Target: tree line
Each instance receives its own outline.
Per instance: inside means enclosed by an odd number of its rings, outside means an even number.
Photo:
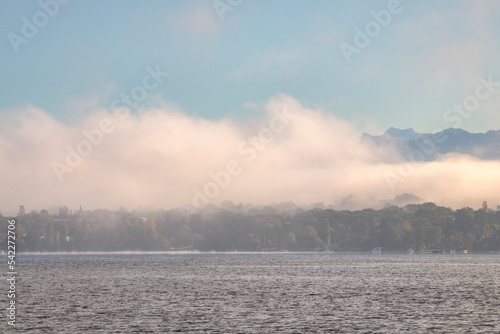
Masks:
[[[488,252],[500,250],[500,211],[489,210],[486,205],[476,210],[468,207],[456,210],[428,203],[399,207],[393,206],[378,210],[340,211],[329,209],[296,210],[292,212],[281,212],[272,207],[267,207],[245,211],[217,210],[201,211],[188,215],[177,209],[167,210],[144,209],[129,211],[123,208],[117,211],[102,209],[72,212],[66,207],[61,207],[57,215],[50,214],[45,210],[26,213],[24,207],[20,207],[16,225],[17,252],[126,251],[158,251],[181,250],[218,251],[368,251],[375,247],[382,247],[382,251],[404,251],[408,249],[419,251],[434,249],[466,249],[470,251]],[[0,235],[6,236],[8,218],[0,215]],[[6,247],[4,238],[1,245],[4,252]]]

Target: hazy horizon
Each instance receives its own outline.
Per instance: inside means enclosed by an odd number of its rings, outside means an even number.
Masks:
[[[377,208],[403,194],[456,209],[467,206],[477,208],[486,200],[492,208],[499,204],[500,160],[482,160],[466,154],[450,153],[424,163],[426,156],[446,139],[438,138],[403,159],[388,159],[396,156],[395,146],[376,150],[359,141],[362,133],[381,134],[391,127],[434,133],[451,127],[477,132],[500,129],[500,72],[496,64],[500,50],[500,27],[497,19],[500,6],[488,1],[463,1],[445,2],[423,1],[281,2],[237,1],[226,4],[215,1],[168,1],[139,6],[134,2],[48,1],[1,4],[0,23],[2,59],[0,66],[0,190],[1,213],[14,215],[20,204],[31,210],[56,210],[60,206],[109,209],[146,207],[170,209],[183,205],[199,207],[207,203],[235,202],[262,205],[291,201],[300,205],[319,203],[341,209]]]
[[[183,332],[244,333],[377,332],[499,332],[500,253],[500,1],[482,0],[313,0],[30,0],[16,1],[0,0],[0,248],[4,263],[4,326],[23,332]]]
[[[122,206],[132,209],[141,206],[169,209],[184,205],[199,207],[209,202],[217,205],[223,201],[261,205],[291,201],[306,206],[317,202],[343,209],[376,208],[398,195],[410,193],[425,201],[455,208],[466,206],[479,207],[484,199],[496,207],[498,199],[495,188],[489,185],[500,181],[498,161],[485,161],[466,155],[448,154],[433,162],[403,161],[388,164],[384,159],[393,154],[390,150],[375,152],[360,142],[361,132],[349,122],[320,110],[308,108],[290,96],[280,95],[260,105],[254,106],[260,116],[250,121],[212,120],[187,115],[178,108],[166,105],[154,108],[141,108],[135,114],[125,109],[116,110],[96,109],[79,124],[67,125],[40,109],[31,106],[21,113],[2,116],[1,134],[3,154],[16,159],[17,164],[3,163],[2,189],[10,189],[8,197],[2,200],[2,212],[17,212],[17,207],[22,204],[30,210],[47,209],[53,211],[60,206],[116,209]],[[481,173],[470,173],[471,169]]]

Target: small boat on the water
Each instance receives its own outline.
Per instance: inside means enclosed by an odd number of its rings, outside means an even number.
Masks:
[[[414,254],[414,250],[413,249],[409,249],[405,252],[408,254]]]
[[[374,247],[371,252],[373,254],[381,254],[381,247]]]

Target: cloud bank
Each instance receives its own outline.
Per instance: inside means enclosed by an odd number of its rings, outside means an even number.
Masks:
[[[114,110],[96,109],[79,125],[69,125],[59,122],[44,111],[31,106],[16,111],[12,110],[0,117],[0,199],[2,214],[13,214],[22,203],[28,211],[46,209],[54,212],[62,204],[74,209],[82,205],[84,209],[150,206],[168,209],[184,204],[201,207],[208,202],[218,204],[225,200],[261,205],[290,201],[303,205],[322,203],[341,209],[355,209],[378,206],[384,201],[401,198],[401,194],[413,194],[424,200],[456,208],[464,206],[479,207],[485,199],[493,206],[499,205],[500,161],[483,161],[460,155],[449,155],[435,162],[409,164],[404,162],[386,163],[383,158],[360,143],[361,132],[352,124],[322,111],[309,108],[289,96],[278,95],[259,107],[265,112],[251,121],[241,122],[226,119],[210,120],[187,115],[177,108],[165,105],[160,108],[141,109],[134,113],[124,109]]]

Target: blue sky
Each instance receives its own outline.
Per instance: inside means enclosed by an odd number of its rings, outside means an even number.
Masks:
[[[265,205],[274,202],[292,201],[306,205],[323,202],[341,209],[345,198],[359,207],[373,207],[406,193],[450,207],[479,206],[484,200],[497,205],[500,161],[481,161],[465,155],[450,154],[428,163],[407,159],[388,164],[378,153],[360,143],[361,132],[380,134],[390,127],[411,128],[425,133],[456,126],[476,133],[500,129],[500,1],[449,1],[383,0],[379,1],[275,0],[104,1],[68,0],[0,1],[0,189],[9,189],[0,199],[4,212],[15,212],[21,203],[29,210],[48,209],[56,213],[59,206],[118,209],[122,205],[130,208],[149,205],[164,208],[227,200]]]
[[[219,17],[213,1],[72,1],[59,7],[58,11],[26,44],[19,44],[17,54],[8,36],[12,33],[22,36],[23,16],[33,23],[33,15],[42,10],[39,1],[0,1],[0,111],[7,114],[30,105],[41,108],[62,122],[76,122],[94,107],[108,107],[112,101],[142,81],[146,66],[158,66],[171,74],[150,96],[179,106],[185,113],[211,119],[248,119],[260,112],[251,107],[283,92],[307,105],[348,120],[364,131],[379,132],[391,126],[427,131],[452,126],[443,121],[443,113],[455,103],[460,103],[473,92],[480,76],[500,79],[499,59],[500,24],[499,20],[500,3],[493,1],[400,1],[400,13],[391,15],[390,22],[348,63],[339,46],[343,42],[354,45],[355,27],[361,28],[374,19],[371,14],[387,8],[390,1],[260,1],[220,2],[232,8]],[[499,116],[500,96],[498,92],[480,106],[460,127],[472,131],[483,131],[500,128]],[[155,103],[155,98],[144,103]]]

